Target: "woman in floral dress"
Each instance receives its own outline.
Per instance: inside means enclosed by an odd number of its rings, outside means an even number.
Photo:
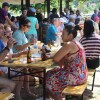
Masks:
[[[54,68],[54,69],[47,72],[46,81],[46,85],[47,91],[48,91],[50,96],[56,100],[63,100],[61,99],[62,95],[61,93],[66,86],[69,86],[82,84],[87,81],[88,73],[86,62],[85,54],[84,50],[79,43],[74,40],[74,39],[77,35],[78,26],[72,27],[71,25],[67,25],[69,26],[66,26],[64,30],[63,29],[62,39],[64,43],[63,47],[54,55],[53,60],[54,62],[59,64],[60,67],[58,68]]]

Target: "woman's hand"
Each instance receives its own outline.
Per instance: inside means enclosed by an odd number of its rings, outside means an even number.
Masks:
[[[7,54],[8,60],[12,58],[12,54],[8,54],[8,56]]]
[[[33,38],[30,42],[31,46],[32,45],[36,42],[35,41]]]

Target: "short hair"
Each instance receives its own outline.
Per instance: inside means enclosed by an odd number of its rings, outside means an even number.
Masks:
[[[8,24],[4,24],[4,29],[6,30],[9,26],[10,28],[12,27]]]
[[[59,21],[59,18],[53,18],[51,21],[51,23],[54,23],[55,21]]]
[[[8,6],[10,6],[8,2],[4,2],[2,5],[2,9],[3,8],[6,6],[10,7]]]
[[[28,10],[28,9],[25,5],[22,9],[22,12],[24,10]]]

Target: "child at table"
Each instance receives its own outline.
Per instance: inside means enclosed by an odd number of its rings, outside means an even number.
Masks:
[[[77,26],[73,27],[70,25],[69,25],[65,27],[62,34],[62,39],[64,43],[63,47],[55,54],[53,58],[52,58],[54,62],[59,64],[60,67],[59,68],[55,68],[47,72],[46,77],[46,83],[47,93],[55,100],[62,100],[62,95],[61,93],[66,86],[75,85],[83,84],[83,83],[87,81],[88,73],[86,62],[86,59],[84,50],[80,44],[73,39],[77,36]]]

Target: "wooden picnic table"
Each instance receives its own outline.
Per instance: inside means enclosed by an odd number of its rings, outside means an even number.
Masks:
[[[0,67],[4,66],[2,67],[8,67],[8,78],[11,78],[21,76],[29,75],[33,75],[35,73],[30,72],[26,73],[22,71],[24,70],[16,70],[19,69],[31,68],[34,69],[41,69],[44,71],[41,71],[43,73],[43,77],[44,75],[43,80],[43,100],[45,100],[45,93],[46,81],[45,83],[46,79],[46,71],[47,69],[51,69],[54,67],[51,67],[54,63],[52,59],[49,59],[45,61],[41,61],[41,58],[34,58],[33,56],[32,61],[32,63],[27,64],[27,58],[24,54],[24,56],[16,57],[17,58],[12,58],[11,61],[4,61],[0,62]],[[60,49],[58,48],[56,48],[49,54],[53,55]],[[19,73],[14,76],[10,76],[10,72],[12,71],[17,73]],[[39,73],[41,72],[39,70],[39,72],[37,70],[37,73]],[[33,49],[32,54],[34,51]]]
[[[27,63],[26,61],[23,61],[26,60],[26,57],[24,56],[25,57],[21,56],[21,57],[13,58],[12,59],[13,62],[9,63],[8,61],[2,62],[0,62],[0,67],[5,66],[3,67],[8,67],[8,76],[9,78],[13,77],[11,78],[15,77],[28,75],[32,75],[37,73],[41,73],[39,72],[43,73],[43,100],[45,100],[45,94],[46,80],[46,69],[47,69],[52,65],[55,63],[51,60],[53,59],[49,59],[45,61],[41,61],[41,58],[33,58],[33,59],[32,63],[28,64]],[[30,72],[26,73],[22,71],[27,68],[28,68],[37,69],[37,72],[34,73]],[[17,75],[16,73],[16,75],[12,77],[11,75],[10,77],[10,72],[12,71],[18,73]],[[38,69],[42,69],[42,71],[38,71]],[[19,60],[23,59],[25,60],[21,61]],[[20,69],[21,67],[21,70],[16,70],[19,69]]]

